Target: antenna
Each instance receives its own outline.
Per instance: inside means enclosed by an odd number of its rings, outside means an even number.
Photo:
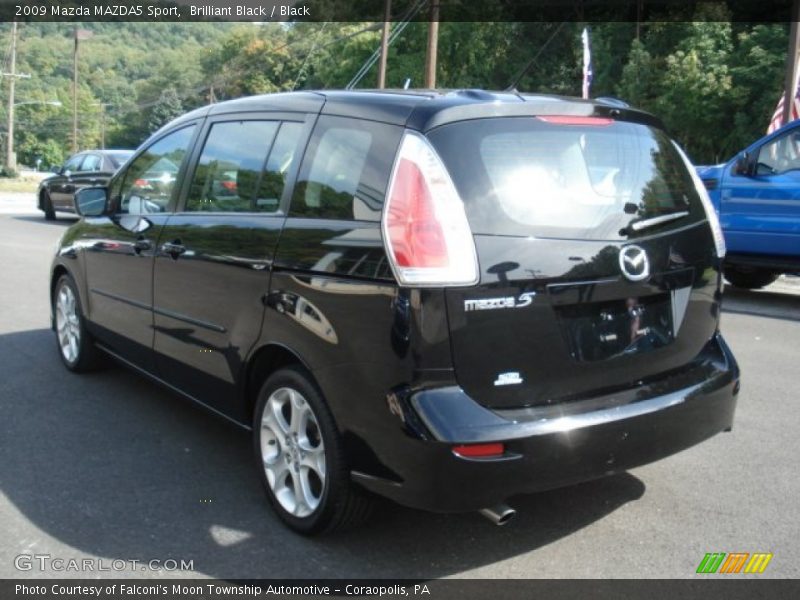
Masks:
[[[559,25],[534,56],[525,66],[515,78],[505,91],[515,91],[517,85],[521,79],[535,63],[547,47],[567,22],[561,22]]]

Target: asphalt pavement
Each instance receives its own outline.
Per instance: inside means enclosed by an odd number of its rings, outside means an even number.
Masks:
[[[60,363],[48,315],[48,267],[58,237],[75,219],[47,222],[34,210],[32,197],[0,195],[0,530],[0,577],[92,577],[91,573],[26,566],[16,556],[33,555],[65,559],[97,559],[110,570],[94,574],[108,577],[321,578],[439,578],[691,577],[706,552],[771,552],[774,556],[764,574],[721,577],[800,577],[800,476],[800,399],[796,393],[800,360],[800,280],[787,278],[761,292],[728,291],[721,327],[744,372],[734,429],[673,457],[616,476],[552,492],[510,499],[519,517],[506,527],[498,528],[476,514],[436,515],[386,504],[364,529],[337,536],[310,540],[291,533],[270,513],[251,461],[248,435],[119,366],[83,377],[69,373]],[[140,564],[153,560],[192,561],[192,571],[150,570]]]

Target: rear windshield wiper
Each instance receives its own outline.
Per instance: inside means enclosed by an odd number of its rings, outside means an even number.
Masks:
[[[681,211],[635,221],[629,224],[626,230],[637,232],[651,227],[669,222],[683,218],[689,215],[689,211]]]

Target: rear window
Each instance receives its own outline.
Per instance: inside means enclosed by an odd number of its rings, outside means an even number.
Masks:
[[[112,152],[106,153],[111,162],[114,168],[119,168],[133,154],[133,150],[128,152]]]
[[[606,124],[555,124],[533,117],[516,117],[467,121],[443,126],[429,133],[429,137],[444,161],[464,202],[473,233],[480,234],[615,240],[647,235],[664,228],[683,226],[704,217],[702,205],[689,174],[668,136],[659,130],[644,125],[622,122]],[[666,223],[634,231],[630,224],[656,217],[684,212],[689,214]]]

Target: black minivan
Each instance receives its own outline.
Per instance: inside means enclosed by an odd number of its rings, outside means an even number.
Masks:
[[[535,492],[603,476],[657,460],[731,428],[739,386],[739,369],[719,330],[723,241],[713,207],[687,158],[654,117],[613,100],[588,101],[540,95],[463,91],[298,92],[252,97],[207,106],[180,117],[153,135],[105,186],[79,191],[76,204],[83,217],[63,235],[51,271],[53,322],[63,363],[72,371],[88,370],[105,354],[253,432],[254,452],[270,503],[285,524],[302,533],[329,531],[357,523],[367,514],[375,493],[411,507],[437,511],[479,511],[498,524],[515,515],[504,503],[511,495]]]

